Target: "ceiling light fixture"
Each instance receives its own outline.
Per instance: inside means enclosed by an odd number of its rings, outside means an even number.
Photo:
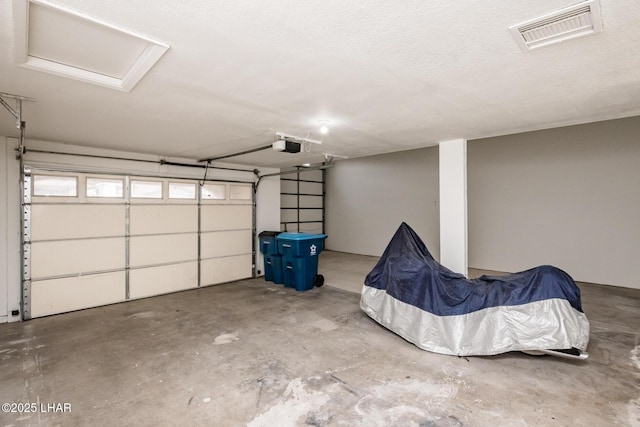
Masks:
[[[318,122],[320,126],[319,129],[320,133],[324,135],[328,134],[329,130],[328,126],[329,122],[328,120],[321,120]]]

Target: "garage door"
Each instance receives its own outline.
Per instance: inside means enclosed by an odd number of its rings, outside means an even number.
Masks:
[[[297,172],[282,175],[280,179],[281,187],[281,231],[316,233],[324,233],[324,194],[325,170],[306,170],[302,168],[298,168]]]
[[[25,194],[24,223],[25,228],[23,306],[25,318],[38,317],[251,277],[253,272],[253,217],[252,184],[208,182],[202,186],[194,180],[73,173],[55,173],[34,170],[25,174]]]

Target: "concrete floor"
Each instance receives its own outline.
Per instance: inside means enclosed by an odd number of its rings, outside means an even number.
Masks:
[[[360,290],[363,279],[377,258],[325,252],[321,256],[320,270],[326,277],[325,287],[301,293],[255,279],[0,326],[0,402],[37,403],[36,413],[0,413],[0,426],[54,425],[79,426],[143,425],[264,426],[582,426],[640,426],[640,290],[581,284],[584,308],[591,323],[590,358],[585,362],[512,353],[497,356],[460,358],[425,352],[376,324],[358,309],[359,295],[336,287]],[[70,403],[71,413],[42,412],[41,405]]]

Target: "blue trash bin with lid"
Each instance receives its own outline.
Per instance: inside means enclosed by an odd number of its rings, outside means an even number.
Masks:
[[[279,234],[276,238],[278,248],[278,252],[282,255],[282,268],[284,283],[285,287],[289,287],[294,288],[298,291],[303,291],[311,289],[315,286],[319,287],[323,285],[324,281],[324,277],[318,274],[318,256],[324,248],[324,242],[327,236],[323,234],[295,233],[285,233]]]
[[[260,250],[263,255],[264,263],[265,280],[273,282],[277,284],[284,284],[282,266],[282,255],[278,253],[278,248],[276,238],[280,233],[279,231],[264,231],[259,234]]]

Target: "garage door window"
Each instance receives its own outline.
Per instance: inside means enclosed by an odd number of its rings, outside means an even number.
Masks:
[[[156,181],[141,181],[131,180],[131,197],[136,198],[141,198],[162,199],[162,182]]]
[[[226,186],[219,184],[206,184],[201,187],[202,194],[201,195],[203,200],[207,199],[212,200],[222,200],[226,199]]]
[[[114,198],[123,198],[123,181],[116,179],[90,178],[86,178],[86,193],[87,197]]]
[[[77,181],[76,177],[60,176],[56,176],[34,175],[33,180],[33,196],[46,196],[69,197],[77,197]]]
[[[244,185],[230,185],[230,200],[251,200],[251,187]]]
[[[195,184],[170,182],[169,185],[169,199],[196,199],[196,189]]]

